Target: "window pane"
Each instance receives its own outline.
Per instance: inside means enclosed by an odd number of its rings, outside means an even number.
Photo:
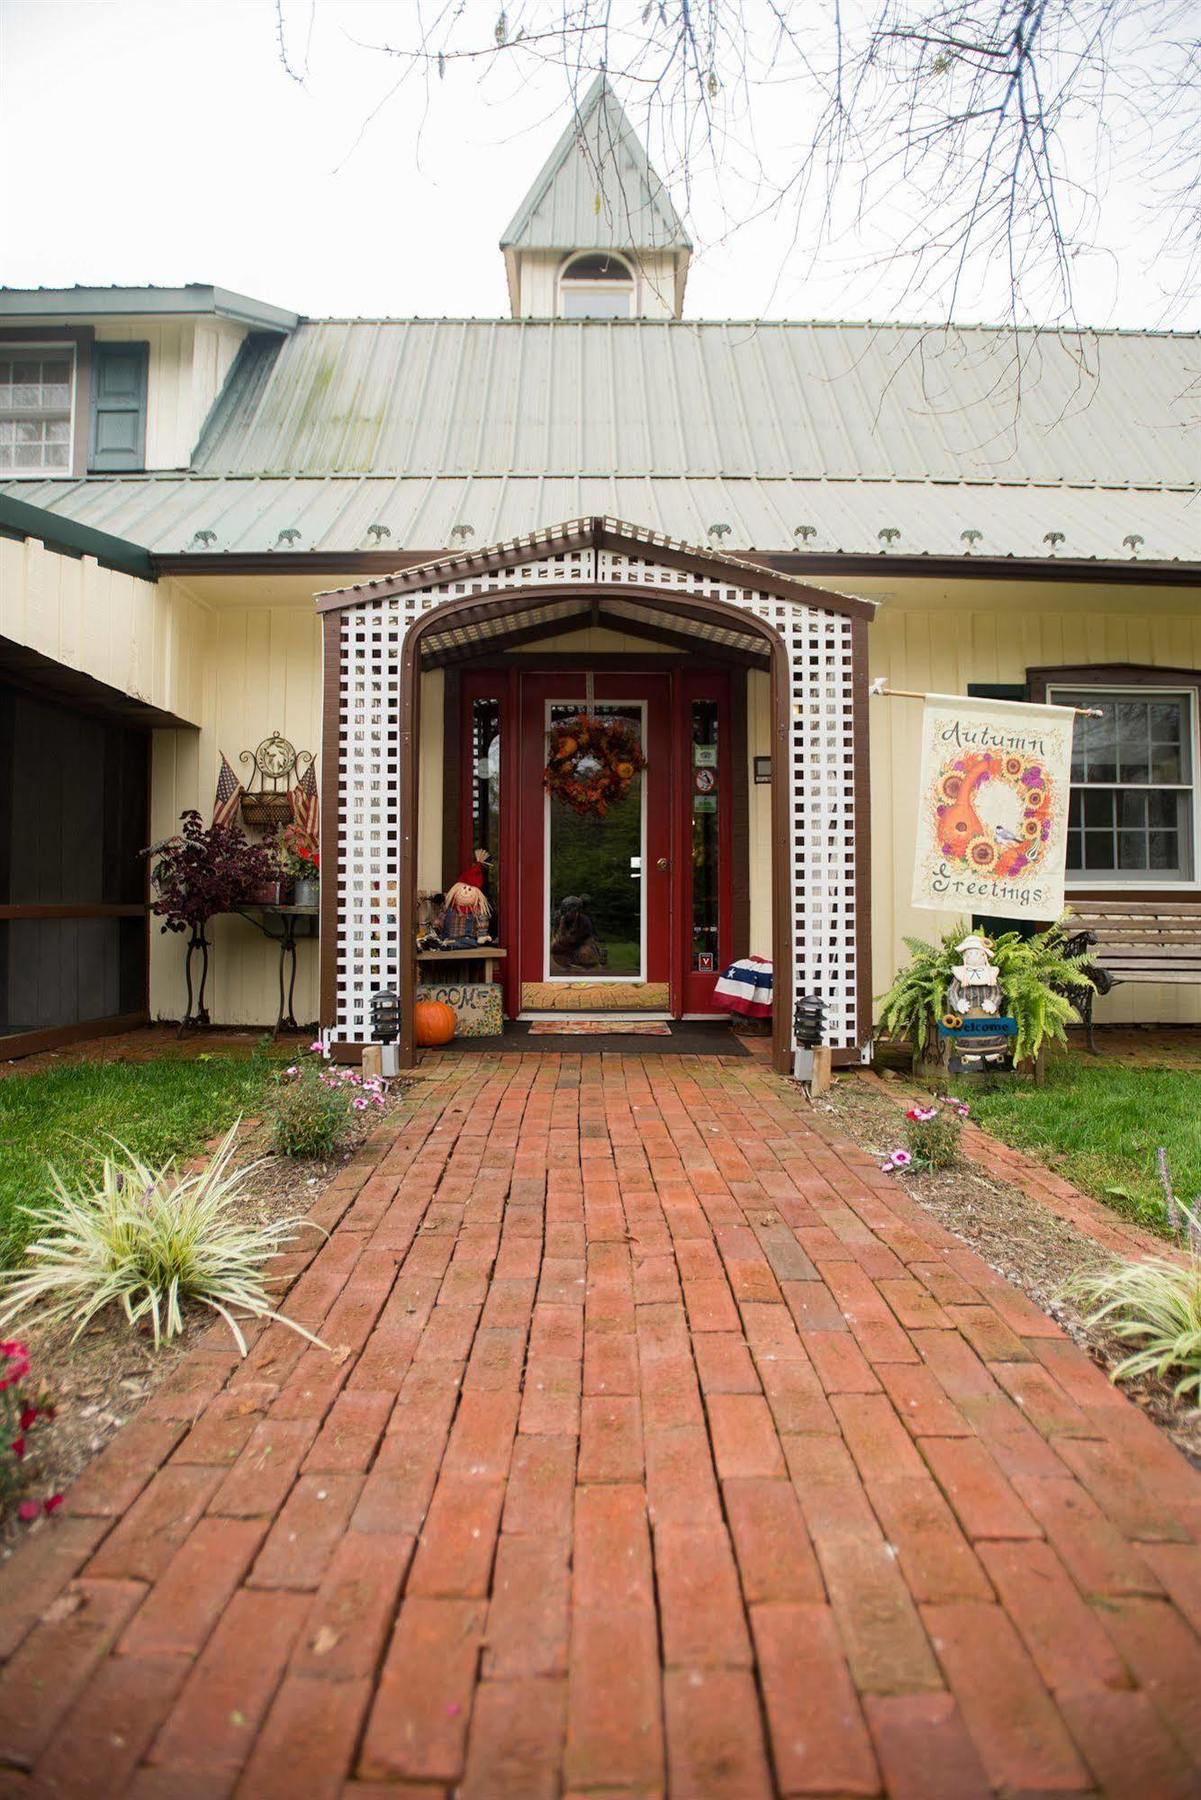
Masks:
[[[712,699],[692,702],[692,920],[691,969],[702,972],[719,970],[718,738],[718,703]]]
[[[1185,797],[1176,793],[1152,791],[1148,796],[1149,823],[1154,828],[1176,828],[1182,809],[1182,801]]]
[[[1144,832],[1122,831],[1118,833],[1118,867],[1127,870],[1137,870],[1145,867],[1147,862],[1147,838]]]
[[[1150,834],[1150,867],[1162,872],[1177,871],[1179,867],[1179,837],[1177,831],[1155,831]]]
[[[1181,782],[1184,778],[1180,747],[1152,744],[1150,778],[1153,783],[1159,782],[1172,784]]]
[[[1109,832],[1088,831],[1084,834],[1085,842],[1085,868],[1092,870],[1110,870],[1114,868],[1114,843],[1113,834]]]
[[[595,978],[640,976],[642,961],[642,775],[636,774],[620,800],[610,804],[604,816],[576,814],[559,795],[549,801],[549,860],[548,971],[551,977]],[[614,704],[594,706],[593,715],[626,720],[642,738],[641,708]],[[551,719],[554,724],[579,716],[582,702],[552,706]]]
[[[492,859],[486,873],[485,890],[496,911],[492,929],[497,942],[503,942],[499,912],[501,846],[500,841],[500,805],[501,755],[500,702],[494,699],[476,700],[472,704],[472,772],[471,793],[472,815],[471,849],[485,848]]]
[[[1067,837],[1066,866],[1068,871],[1078,872],[1082,870],[1082,834],[1076,830],[1069,830]]]
[[[1145,827],[1147,820],[1148,797],[1146,793],[1132,792],[1123,792],[1116,795],[1118,823],[1121,827],[1133,829]]]
[[[1114,807],[1115,797],[1110,790],[1085,790],[1083,795],[1084,815],[1084,825],[1091,827],[1111,827],[1114,820]]]
[[[630,292],[610,289],[593,289],[565,284],[561,291],[563,316],[569,318],[600,318],[623,319],[631,316],[632,297]]]

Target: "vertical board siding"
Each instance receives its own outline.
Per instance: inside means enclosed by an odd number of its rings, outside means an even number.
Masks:
[[[890,686],[922,692],[965,693],[968,682],[1022,682],[1028,667],[1100,663],[1122,663],[1201,669],[1201,615],[1143,612],[1057,612],[1032,605],[1024,611],[920,610],[889,606],[886,601],[869,631],[870,674],[885,676]],[[909,904],[917,815],[921,704],[913,699],[873,699],[871,742],[873,859],[873,962],[876,989],[883,992],[906,957],[905,935],[929,940],[949,928],[961,914],[917,909]],[[1098,1022],[1201,1022],[1201,985],[1124,985],[1097,1003]],[[759,881],[752,877],[752,909]]]
[[[219,605],[210,610],[203,659],[205,676],[204,723],[200,732],[162,731],[154,733],[152,801],[153,839],[172,834],[182,810],[195,806],[207,822],[211,815],[221,752],[243,779],[249,770],[238,758],[277,728],[298,749],[318,753],[320,734],[320,624],[309,603],[268,607]],[[208,1004],[213,1020],[232,1025],[271,1025],[278,1007],[278,951],[247,920],[228,916],[213,921]],[[171,934],[162,935],[153,920],[151,950],[151,1012],[157,1018],[178,1018],[184,1002],[183,940]],[[295,1003],[297,1018],[309,1022],[317,1017],[317,940],[300,940]]]

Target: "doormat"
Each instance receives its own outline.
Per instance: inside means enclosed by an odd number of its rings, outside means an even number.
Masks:
[[[666,1022],[628,1021],[613,1019],[585,1020],[576,1019],[536,1021],[529,1023],[529,1035],[596,1035],[619,1036],[631,1035],[654,1036],[671,1036],[671,1028]]]

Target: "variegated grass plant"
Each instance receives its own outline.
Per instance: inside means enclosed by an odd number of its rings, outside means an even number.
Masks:
[[[0,1330],[20,1314],[34,1311],[41,1322],[74,1321],[76,1338],[107,1306],[120,1305],[131,1327],[149,1319],[156,1348],[184,1331],[183,1303],[190,1300],[210,1309],[226,1321],[243,1356],[247,1348],[238,1317],[277,1320],[317,1345],[322,1340],[272,1308],[264,1270],[265,1261],[291,1241],[305,1221],[299,1216],[259,1224],[239,1219],[234,1206],[257,1164],[231,1169],[239,1122],[235,1121],[205,1165],[191,1172],[181,1171],[172,1160],[154,1170],[119,1142],[116,1154],[105,1157],[99,1178],[72,1191],[51,1167],[52,1198],[27,1209],[37,1235],[27,1248],[27,1266],[0,1273]]]
[[[1111,1371],[1114,1381],[1133,1380],[1150,1375],[1163,1379],[1179,1374],[1173,1389],[1177,1396],[1192,1394],[1195,1402],[1201,1397],[1201,1225],[1197,1211],[1201,1196],[1189,1207],[1174,1194],[1165,1151],[1161,1148],[1156,1155],[1169,1225],[1187,1249],[1186,1261],[1154,1257],[1119,1262],[1104,1271],[1080,1274],[1067,1283],[1063,1292],[1083,1303],[1091,1327],[1135,1348]]]

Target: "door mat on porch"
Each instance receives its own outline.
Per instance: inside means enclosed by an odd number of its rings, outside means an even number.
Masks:
[[[668,1023],[656,1021],[629,1021],[617,1019],[589,1020],[577,1019],[533,1021],[529,1024],[529,1035],[548,1035],[625,1036],[630,1035],[653,1036],[671,1036],[671,1028]]]
[[[433,1054],[535,1054],[579,1057],[609,1053],[643,1057],[690,1055],[744,1058],[752,1053],[724,1022],[672,1021],[666,1036],[642,1036],[636,1044],[622,1033],[620,1021],[612,1021],[607,1032],[597,1035],[578,1035],[574,1044],[564,1044],[558,1034],[533,1035],[530,1021],[506,1021],[502,1036],[456,1038]]]

